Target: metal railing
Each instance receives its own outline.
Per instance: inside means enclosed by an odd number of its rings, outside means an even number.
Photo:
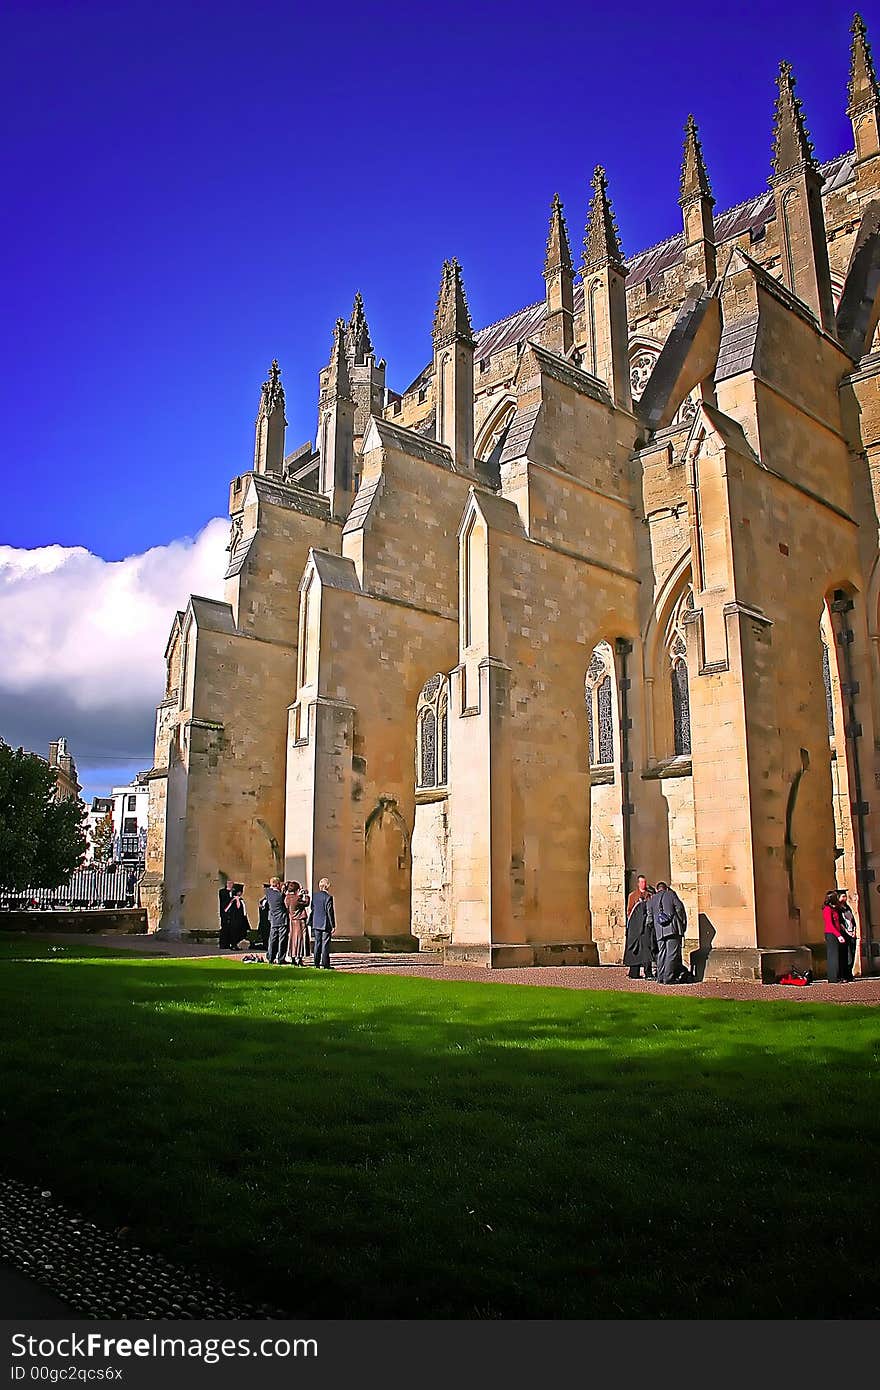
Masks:
[[[132,892],[128,892],[128,883],[132,870],[123,864],[109,868],[81,868],[75,871],[68,882],[56,888],[30,888],[18,890],[0,889],[0,910],[27,910],[118,908],[137,904],[137,884]]]

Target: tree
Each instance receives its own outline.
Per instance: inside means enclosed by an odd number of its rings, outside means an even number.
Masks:
[[[92,841],[94,860],[95,864],[105,864],[112,858],[114,837],[113,819],[111,813],[107,812],[105,816],[97,823],[92,833]]]
[[[21,748],[14,750],[0,738],[0,884],[5,889],[19,890],[30,887],[56,888],[67,879],[82,861],[87,845],[83,826],[84,806],[78,798],[57,801],[55,794],[55,773],[44,759]]]

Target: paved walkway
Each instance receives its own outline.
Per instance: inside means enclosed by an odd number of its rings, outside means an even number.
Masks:
[[[339,952],[332,956],[335,968],[343,972],[391,974],[482,984],[541,986],[588,990],[608,989],[631,992],[733,1000],[763,1000],[772,999],[870,1005],[880,1005],[880,976],[861,978],[849,984],[830,985],[821,980],[806,988],[761,985],[748,981],[698,984],[686,986],[662,986],[642,980],[630,980],[623,965],[529,967],[492,970],[463,965],[443,966],[440,953],[424,951],[419,953],[375,953]],[[169,941],[148,935],[47,934],[42,932],[33,934],[36,938],[61,944],[106,946],[165,958],[218,957],[216,944]],[[240,960],[242,953],[223,953],[224,958]]]
[[[559,987],[584,990],[612,990],[682,997],[761,1001],[769,999],[856,1004],[880,1005],[880,977],[859,979],[850,984],[831,985],[821,980],[808,987],[769,986],[746,981],[734,981],[676,986],[664,986],[648,981],[630,979],[624,966],[529,967],[487,971],[478,967],[431,965],[425,964],[411,956],[385,964],[382,955],[369,956],[364,968],[373,973],[391,973],[457,981],[470,981],[493,984]]]

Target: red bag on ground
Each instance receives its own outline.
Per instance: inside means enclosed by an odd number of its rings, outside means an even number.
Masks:
[[[812,970],[805,973],[797,970],[792,970],[779,978],[777,982],[781,985],[804,986],[812,984],[813,980]]]

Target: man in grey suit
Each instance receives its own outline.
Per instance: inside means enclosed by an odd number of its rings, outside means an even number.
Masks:
[[[309,923],[312,930],[314,949],[314,962],[316,968],[332,969],[329,958],[330,938],[336,926],[334,903],[331,894],[331,884],[327,878],[321,878],[317,892],[312,895]]]
[[[647,902],[645,907],[647,923],[652,926],[657,943],[658,951],[656,966],[656,977],[658,982],[664,984],[678,983],[687,977],[682,958],[682,943],[686,928],[686,912],[682,901],[666,882],[658,880],[655,893]]]
[[[273,876],[266,890],[266,897],[268,905],[269,925],[268,945],[266,958],[269,963],[281,965],[286,963],[289,934],[289,920],[280,879]]]

